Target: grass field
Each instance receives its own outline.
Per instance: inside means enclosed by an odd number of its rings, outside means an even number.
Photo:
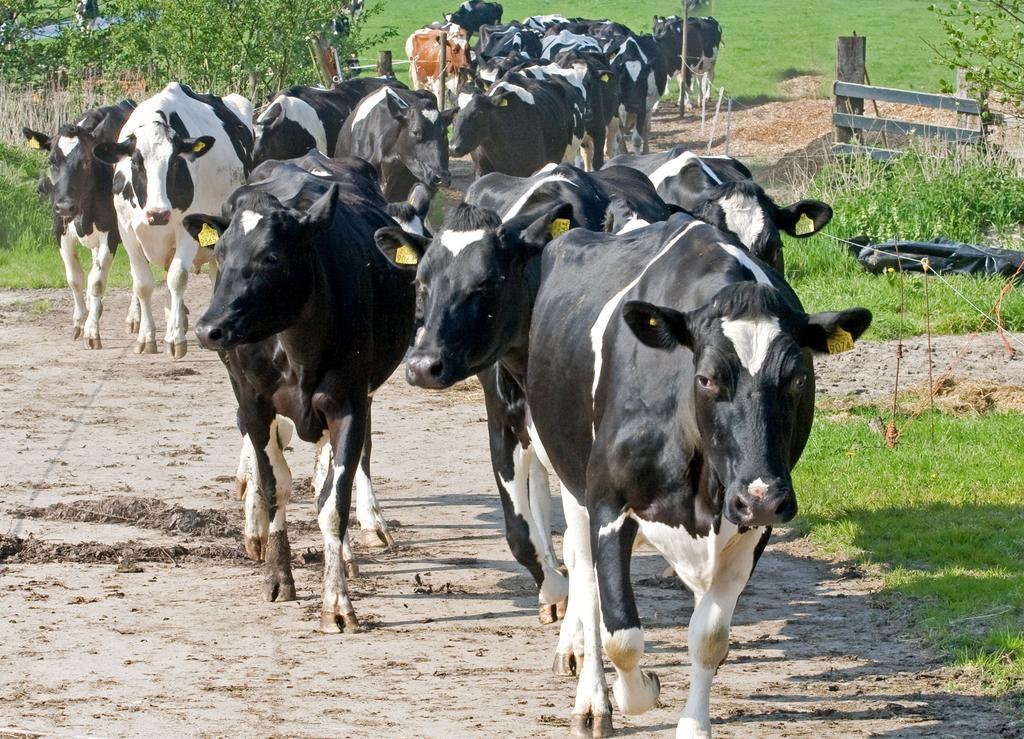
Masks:
[[[805,0],[715,0],[698,12],[702,15],[713,15],[723,25],[723,43],[717,68],[716,83],[741,102],[779,98],[778,82],[795,74],[819,73],[826,77],[821,94],[830,94],[836,36],[854,33],[867,37],[867,68],[873,84],[937,92],[940,79],[951,75],[939,65],[927,43],[941,42],[941,30],[926,0]],[[505,20],[520,19],[535,14],[559,13],[591,18],[607,18],[624,23],[638,32],[651,32],[653,15],[671,15],[680,13],[680,3],[668,1],[624,3],[607,0],[574,0],[560,5],[538,0],[509,0],[502,2]],[[388,43],[396,60],[405,58],[404,41],[413,30],[441,18],[458,7],[459,0],[385,0],[385,12],[372,21],[371,29],[396,26],[399,35]],[[373,50],[368,50],[366,63],[372,63]]]
[[[867,421],[874,416],[888,417],[889,412],[863,407],[848,413],[820,412],[809,444],[795,474],[800,510],[795,524],[825,548],[880,568],[885,582],[884,600],[901,610],[910,608],[921,634],[959,665],[977,667],[992,692],[1010,695],[1021,706],[1024,675],[1024,511],[1020,496],[1024,459],[1018,452],[1024,433],[1024,416],[1010,412],[964,417],[941,414],[935,418],[935,443],[931,442],[927,415],[908,427],[895,450],[886,447],[883,436],[869,428]]]

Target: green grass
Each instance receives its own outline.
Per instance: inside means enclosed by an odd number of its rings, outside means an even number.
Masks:
[[[816,542],[826,548],[882,568],[884,583],[883,598],[892,605],[909,606],[918,630],[954,664],[979,668],[985,682],[994,693],[1010,693],[1019,701],[1024,673],[1024,501],[1021,496],[1024,458],[1019,452],[1024,432],[1024,416],[1008,412],[971,417],[935,416],[935,445],[930,440],[927,415],[909,427],[894,450],[886,447],[882,436],[868,428],[867,419],[886,413],[870,407],[829,418],[827,411],[820,413],[807,448],[794,476],[801,508],[796,524]]]
[[[950,77],[949,71],[937,65],[927,42],[936,44],[942,41],[941,29],[926,0],[808,0],[804,2],[773,0],[718,0],[698,12],[702,15],[714,15],[722,25],[724,45],[718,62],[716,83],[741,102],[780,98],[779,81],[796,73],[816,73],[824,75],[822,95],[829,95],[834,74],[835,37],[855,32],[867,37],[867,68],[873,84],[938,92],[940,79]],[[505,20],[520,19],[535,14],[558,13],[593,18],[607,18],[624,23],[636,31],[650,33],[653,15],[679,14],[681,4],[669,1],[626,3],[603,0],[579,0],[556,6],[540,0],[509,0],[503,3]],[[398,28],[398,36],[386,44],[396,60],[405,59],[404,42],[412,31],[442,17],[459,6],[459,0],[385,0],[385,12],[367,24],[372,31],[390,25]],[[364,63],[372,63],[375,49],[363,52]],[[403,75],[403,68],[396,66],[396,72]]]
[[[66,279],[56,240],[53,235],[51,211],[48,204],[36,192],[37,181],[47,168],[44,155],[22,147],[14,147],[0,143],[0,288],[38,288],[66,286]],[[130,286],[131,282],[127,259],[119,253],[111,269],[111,284],[120,287]],[[79,246],[79,258],[87,274],[91,263],[91,256],[88,249]]]

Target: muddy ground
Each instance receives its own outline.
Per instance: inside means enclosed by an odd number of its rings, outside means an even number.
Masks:
[[[313,452],[300,442],[288,454],[298,483],[291,511],[293,551],[313,561],[295,568],[299,601],[277,605],[259,602],[259,568],[242,557],[238,534],[242,521],[232,482],[238,447],[231,390],[216,356],[195,347],[178,363],[163,355],[136,357],[120,327],[128,292],[111,294],[102,324],[105,349],[90,352],[70,341],[65,290],[0,293],[0,398],[7,421],[0,445],[4,474],[0,486],[0,726],[2,731],[107,735],[466,736],[563,736],[575,685],[549,672],[558,626],[539,626],[532,580],[512,560],[501,533],[500,511],[488,462],[480,393],[468,385],[440,395],[414,389],[395,378],[378,394],[375,406],[374,479],[399,546],[395,553],[356,547],[363,575],[352,584],[365,632],[327,637],[316,632],[320,574],[314,551],[320,546],[308,484]],[[806,542],[785,531],[772,543],[737,611],[730,655],[714,686],[713,715],[718,736],[1016,736],[1019,730],[992,699],[982,696],[972,675],[947,668],[908,634],[903,613],[880,609],[872,596],[879,584],[866,571],[822,557]],[[662,677],[662,707],[640,717],[614,716],[621,735],[671,736],[685,700],[688,663],[685,632],[691,601],[676,581],[660,578],[661,560],[647,553],[637,557],[635,575],[649,651],[645,662]],[[884,380],[886,346],[868,346],[822,368],[824,390],[850,392]],[[1000,376],[1009,361],[993,350],[970,372]],[[205,276],[188,288],[194,313],[209,300]]]

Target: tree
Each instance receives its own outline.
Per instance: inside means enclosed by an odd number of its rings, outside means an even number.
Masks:
[[[946,36],[945,46],[939,48],[933,47],[943,61],[952,67],[966,69],[966,80],[980,91],[993,93],[1004,102],[1020,105],[1024,97],[1024,0],[958,0],[943,7],[933,5],[929,8],[938,15]]]

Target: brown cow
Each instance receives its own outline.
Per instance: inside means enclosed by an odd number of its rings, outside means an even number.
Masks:
[[[414,31],[406,41],[405,50],[410,63],[410,74],[413,90],[429,89],[437,96],[439,109],[444,107],[440,78],[440,45],[442,36],[446,36],[446,81],[445,86],[453,97],[459,90],[463,81],[471,78],[471,71],[468,35],[464,29],[454,24],[446,24],[442,26],[431,26]]]

